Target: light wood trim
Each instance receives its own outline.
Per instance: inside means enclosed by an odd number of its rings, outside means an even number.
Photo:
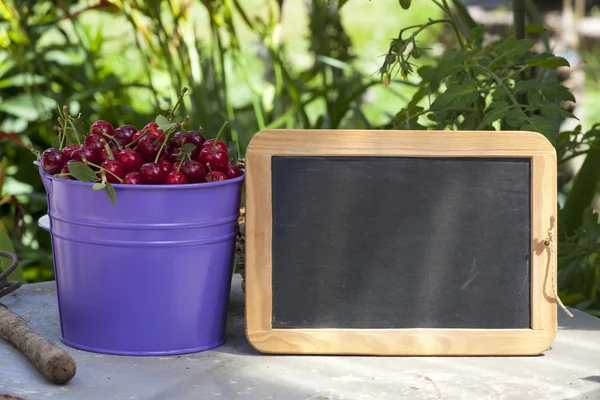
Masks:
[[[531,329],[557,329],[557,304],[552,283],[552,262],[550,249],[544,245],[544,241],[548,236],[548,229],[553,225],[556,250],[557,214],[557,202],[556,198],[557,186],[557,161],[555,156],[533,156],[532,161],[532,174],[531,185],[532,240],[531,311]],[[554,284],[557,285],[557,278],[555,273],[554,278]],[[557,261],[556,251],[554,258],[555,266]]]
[[[321,354],[422,356],[511,355],[537,355],[546,351],[555,339],[556,331],[552,330],[437,330],[417,329],[395,330],[310,330],[306,329],[292,330],[275,330],[247,333],[248,340],[255,349],[263,353],[280,354]]]
[[[255,330],[259,331],[271,329],[272,311],[272,287],[271,283],[272,259],[272,222],[271,181],[271,157],[267,155],[247,153],[246,160],[246,216],[245,239],[245,282],[246,326],[248,330]]]
[[[370,130],[265,130],[254,136],[247,149],[247,154],[286,155],[371,155],[376,156],[397,155],[418,157],[437,156],[485,157],[528,157],[537,155],[550,156],[554,154],[554,149],[550,142],[541,134],[524,131],[413,131]]]
[[[548,228],[547,223],[556,213],[556,156],[554,148],[541,134],[523,131],[367,131],[345,130],[267,130],[255,135],[246,150],[246,338],[257,350],[268,353],[313,354],[433,355],[522,355],[539,354],[549,347],[556,335],[556,305],[553,295],[548,250],[543,244]],[[272,330],[272,252],[271,158],[276,155],[338,156],[469,157],[519,157],[532,159],[532,330],[462,330],[458,329],[354,330],[323,329],[317,330],[298,329]]]

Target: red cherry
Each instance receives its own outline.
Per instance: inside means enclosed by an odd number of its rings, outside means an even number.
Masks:
[[[156,139],[148,135],[140,139],[137,149],[145,162],[151,162],[155,160],[158,153],[160,149],[160,145],[154,140]]]
[[[190,143],[195,145],[196,149],[191,152],[191,158],[196,160],[202,147],[206,140],[204,136],[202,135],[202,131],[187,131],[185,135],[184,143]]]
[[[142,184],[140,173],[138,171],[134,171],[126,174],[123,180],[123,184]]]
[[[149,135],[151,135],[157,138],[159,138],[159,136],[163,142],[166,138],[165,134],[163,136],[163,131],[158,129],[158,125],[155,121],[150,123],[146,124],[142,131],[145,132],[147,131]]]
[[[122,165],[118,161],[114,160],[110,160],[102,162],[101,167],[113,173],[105,172],[106,180],[111,183],[120,183],[118,178],[113,175],[115,175],[122,179],[125,175],[125,171]]]
[[[70,179],[74,180],[75,178],[70,175],[69,165],[70,164],[77,161],[70,159],[64,165],[61,171],[61,174],[69,174],[69,175],[64,178],[69,179]]]
[[[222,151],[214,150],[210,150],[204,147],[200,152],[198,157],[198,161],[204,166],[208,163],[213,171],[219,171],[224,172],[229,162],[227,153]]]
[[[92,148],[85,146],[81,148],[74,151],[71,156],[71,159],[78,161],[83,162],[83,158],[85,157],[87,161],[92,162],[90,163],[98,164],[102,162],[100,153]]]
[[[153,130],[156,130],[158,129],[158,124],[155,122],[150,122],[144,126],[143,131],[155,129]]]
[[[150,130],[149,134],[163,142],[166,140],[166,135],[164,135],[163,131],[157,129],[155,130]]]
[[[72,153],[76,150],[80,148],[80,145],[78,144],[70,144],[66,146],[65,146],[62,151],[65,154],[70,158],[71,158]]]
[[[180,170],[186,177],[189,183],[200,183],[205,181],[205,176],[206,172],[202,164],[197,161],[190,160],[184,162],[181,166]]]
[[[136,132],[132,138],[131,142],[137,141],[143,134],[144,136],[145,131],[143,130]]]
[[[49,148],[42,153],[41,162],[42,167],[45,172],[53,175],[59,173],[62,169],[64,165],[69,159],[67,155],[60,150],[55,148]]]
[[[90,135],[85,139],[83,147],[89,147],[99,152],[104,148],[104,141],[102,136],[96,135]]]
[[[208,139],[202,144],[202,148],[206,148],[212,150],[218,151],[222,151],[226,153],[228,152],[228,149],[225,143],[220,140],[216,140],[216,144],[215,144],[215,139]],[[213,144],[214,144],[214,149],[213,148]]]
[[[112,135],[114,131],[114,129],[112,125],[108,122],[103,120],[97,120],[92,124],[91,129],[91,134],[94,135],[100,135],[105,134]]]
[[[138,132],[136,128],[132,125],[123,125],[114,130],[114,138],[118,141],[121,146],[125,146],[130,143],[133,139],[134,135]]]
[[[139,153],[132,149],[125,149],[118,153],[116,158],[122,165],[126,172],[133,171],[138,171],[142,166],[144,161]]]
[[[181,140],[181,136],[180,132],[177,132],[170,138],[168,143],[167,146],[170,150],[171,149],[181,148],[182,145]]]
[[[165,172],[167,174],[174,170],[174,166],[168,161],[169,160],[163,159],[159,161],[158,164]]]
[[[174,163],[182,160],[182,153],[181,148],[179,148],[177,149],[172,150],[168,149],[167,151],[168,159],[169,161]]]
[[[205,180],[207,181],[205,182],[223,181],[227,180],[227,176],[223,173],[218,171],[214,171],[211,175],[211,173],[206,174]]]
[[[143,164],[140,170],[140,174],[141,180],[143,184],[163,184],[165,181],[167,175],[163,169],[156,163],[152,162]]]
[[[188,183],[187,177],[181,172],[179,171],[170,171],[166,178],[166,184],[184,184]]]
[[[109,140],[108,144],[110,148],[114,150],[118,153],[120,151],[119,146],[115,141],[111,140]]]
[[[227,177],[227,179],[233,179],[242,175],[242,173],[240,169],[236,166],[231,164],[228,164],[224,172]]]
[[[180,133],[176,133],[169,141],[167,145],[167,149],[168,159],[172,162],[180,161],[182,157],[182,148],[181,137]]]

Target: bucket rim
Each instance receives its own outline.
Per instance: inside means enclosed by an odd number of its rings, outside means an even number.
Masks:
[[[155,185],[149,184],[142,184],[136,185],[117,183],[110,183],[115,189],[132,190],[150,190],[154,189],[169,190],[190,190],[204,188],[211,188],[229,185],[236,184],[244,180],[246,173],[245,169],[240,168],[242,175],[232,179],[228,179],[224,181],[208,182],[181,184],[170,184],[172,185],[162,184]],[[44,174],[44,177],[52,181],[73,185],[88,187],[92,187],[95,182],[85,182],[72,179],[59,178],[47,173],[40,168],[40,173]]]

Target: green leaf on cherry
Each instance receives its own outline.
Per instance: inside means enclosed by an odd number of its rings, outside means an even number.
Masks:
[[[168,123],[168,120],[166,124],[159,125],[158,129],[162,131],[162,132],[166,132],[178,123]]]
[[[158,125],[159,126],[169,124],[169,123],[168,119],[164,116],[162,115],[158,115],[155,120],[155,121]]]
[[[192,143],[187,143],[182,146],[182,152],[184,153],[188,153],[192,152],[196,149],[196,145],[195,145]]]
[[[69,171],[73,177],[80,181],[87,182],[93,182],[98,180],[96,173],[88,166],[81,162],[74,162],[68,165]]]
[[[96,191],[104,189],[106,186],[106,184],[104,183],[95,183],[92,188],[92,189]]]
[[[106,184],[105,190],[113,206],[117,205],[116,204],[116,192],[113,186],[108,182]]]

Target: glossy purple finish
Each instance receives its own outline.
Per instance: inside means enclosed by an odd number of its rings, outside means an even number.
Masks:
[[[219,346],[224,342],[227,310],[233,269],[235,238],[244,176],[231,180],[210,183],[183,185],[114,185],[117,193],[117,204],[113,207],[104,191],[93,191],[90,183],[54,178],[39,170],[48,196],[48,226],[40,220],[40,226],[50,231],[51,235],[63,342],[73,347],[100,353],[132,355],[165,355],[195,352]]]

